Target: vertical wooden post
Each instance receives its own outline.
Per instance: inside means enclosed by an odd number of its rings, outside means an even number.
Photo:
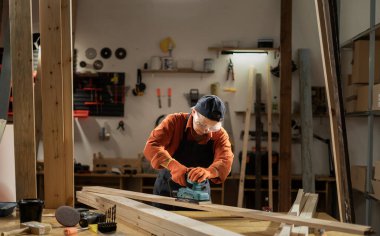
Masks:
[[[32,53],[32,35],[31,12],[31,0],[13,0],[9,2],[11,61],[11,69],[13,85],[13,100],[15,143],[16,199],[26,198],[33,198],[37,197],[36,178],[35,133],[34,106],[33,76]]]
[[[348,154],[346,146],[347,144],[344,119],[343,115],[343,106],[341,90],[339,88],[337,68],[337,64],[339,64],[338,58],[336,58],[334,49],[336,50],[337,45],[334,45],[330,17],[329,1],[325,0],[315,0],[315,2],[317,13],[317,18],[322,56],[327,98],[329,108],[330,126],[332,138],[333,152],[335,170],[340,220],[346,222],[350,223],[354,221],[354,214],[352,198],[352,192],[350,178],[350,168]]]
[[[253,103],[253,80],[255,73],[255,71],[253,67],[249,67],[248,84],[248,98],[246,107],[244,131],[243,141],[242,156],[241,161],[240,178],[239,183],[238,202],[237,206],[239,207],[243,207],[244,188],[245,178],[246,164],[248,149],[249,130],[250,128],[250,120]]]
[[[267,69],[267,121],[268,126],[267,130],[268,134],[268,188],[269,206],[272,210],[273,208],[273,180],[272,175],[273,177],[272,168],[272,117],[272,79],[270,73],[270,67],[268,64]]]
[[[261,174],[262,176],[261,163],[262,156],[261,153],[261,141],[263,129],[263,126],[261,120],[261,82],[262,78],[261,74],[257,73],[255,77],[256,94],[255,95],[256,99],[255,104],[255,121],[256,129],[255,127],[256,132],[255,151],[255,177],[256,175],[255,184],[255,209],[260,210],[261,210],[262,205],[261,196],[261,187],[262,179]]]
[[[71,205],[73,201],[73,169],[72,160],[68,159],[71,151],[65,153],[65,148],[70,147],[69,141],[72,134],[70,136],[70,124],[64,124],[68,120],[64,118],[67,114],[67,108],[64,104],[68,92],[68,86],[63,78],[68,79],[68,72],[66,64],[70,57],[63,51],[71,49],[71,39],[68,46],[65,41],[67,32],[71,35],[71,30],[64,29],[68,25],[62,23],[63,18],[66,22],[67,18],[65,11],[61,6],[67,6],[63,0],[40,0],[40,20],[41,42],[42,84],[43,131],[45,171],[44,177],[45,189],[45,206],[48,208],[55,208],[61,205]]]
[[[291,162],[291,148],[292,144],[291,135],[291,114],[292,70],[292,49],[291,45],[292,33],[292,0],[281,0],[281,23],[280,46],[281,61],[280,66],[280,82],[281,80],[280,89],[280,147],[279,170],[279,210],[286,213],[291,207]]]
[[[311,52],[307,49],[299,49],[299,67],[300,93],[300,100],[301,122],[301,150],[302,172],[302,185],[305,191],[309,193],[315,193],[315,179],[312,168],[312,159],[311,152],[312,154],[313,134],[313,125],[311,93],[311,85],[310,62],[309,57]]]
[[[72,4],[71,0],[61,0],[61,5],[62,13],[61,17],[62,21],[62,66],[63,88],[63,102],[64,136],[64,155],[66,170],[65,176],[66,180],[66,205],[74,205],[74,169],[73,139],[74,141],[73,132],[73,88],[72,84],[73,80],[73,73],[72,54],[73,50],[72,41]]]

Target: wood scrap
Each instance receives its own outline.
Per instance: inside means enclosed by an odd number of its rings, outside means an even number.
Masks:
[[[106,193],[115,196],[120,196],[142,201],[154,202],[176,206],[186,207],[187,208],[206,211],[228,213],[233,216],[238,216],[255,219],[298,225],[302,225],[314,228],[336,231],[354,234],[369,234],[373,232],[373,229],[369,226],[351,224],[328,220],[316,219],[307,219],[295,216],[278,213],[261,211],[243,208],[222,205],[214,204],[205,204],[201,205],[177,201],[173,198],[155,195],[115,189],[103,187],[83,187],[82,192]]]
[[[167,211],[136,201],[127,198],[97,193],[85,192],[81,191],[77,193],[78,200],[83,203],[99,209],[104,210],[111,205],[116,205],[118,209],[117,212],[117,219],[120,218],[137,226],[149,232],[160,235],[217,235],[221,236],[226,235],[226,236],[241,235],[227,230],[198,221]]]
[[[303,207],[304,207],[305,203],[307,199],[303,190],[304,189],[299,189],[296,199],[293,204],[291,209],[288,213],[288,215],[292,215],[299,216]],[[293,227],[293,225],[286,224],[282,223],[279,228],[275,235],[280,236],[290,235]]]
[[[307,199],[306,203],[300,215],[302,217],[310,219],[314,217],[315,216],[318,200],[318,194],[306,193],[305,196]],[[298,227],[293,227],[292,231],[292,235],[308,235],[309,231],[309,227],[305,226],[296,226]]]

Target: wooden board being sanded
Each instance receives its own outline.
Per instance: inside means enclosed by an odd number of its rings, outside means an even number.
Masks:
[[[87,192],[77,192],[77,197],[80,202],[103,211],[107,210],[111,206],[116,205],[117,208],[116,213],[116,219],[121,221],[141,228],[155,235],[195,235],[206,236],[210,235],[229,236],[237,236],[242,234],[236,233],[202,222],[167,211],[136,201],[126,198],[118,196],[113,196],[104,194]]]
[[[344,223],[335,221],[316,219],[308,219],[296,216],[286,215],[280,213],[268,212],[236,207],[214,204],[200,204],[202,205],[177,201],[173,198],[124,190],[121,190],[104,187],[97,187],[83,187],[82,192],[77,192],[77,196],[86,196],[86,194],[95,193],[106,193],[115,196],[119,196],[137,200],[160,203],[175,206],[185,207],[187,208],[206,211],[228,213],[233,216],[238,216],[256,219],[297,225],[320,229],[363,235],[372,233],[373,229],[369,226],[365,226],[361,225]],[[81,199],[77,198],[80,202]]]

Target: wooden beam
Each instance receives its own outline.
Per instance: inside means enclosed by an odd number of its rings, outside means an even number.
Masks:
[[[301,122],[301,151],[302,173],[302,186],[306,192],[311,193],[315,193],[315,178],[312,167],[312,156],[313,134],[312,100],[311,102],[312,95],[311,92],[311,82],[310,59],[310,49],[298,49],[299,58],[299,62],[300,100]]]
[[[267,126],[268,140],[268,188],[269,206],[272,211],[273,209],[273,173],[272,166],[273,168],[272,159],[272,154],[273,156],[272,149],[272,112],[273,108],[272,101],[272,80],[270,72],[270,67],[268,63],[267,68],[267,122],[268,128]]]
[[[64,92],[68,92],[64,90],[63,79],[63,68],[62,39],[67,37],[62,35],[62,32],[67,32],[67,30],[63,31],[61,22],[63,13],[61,7],[61,0],[40,0],[40,18],[41,44],[42,82],[42,98],[43,120],[44,165],[45,203],[45,208],[56,208],[62,205],[71,205],[73,200],[73,196],[71,176],[65,176],[72,171],[68,170],[74,167],[67,164],[71,161],[65,159],[65,131],[69,128],[65,128],[64,117],[65,112],[64,107]]]
[[[340,220],[346,222],[354,222],[354,212],[352,198],[352,193],[350,175],[350,167],[347,146],[347,139],[345,131],[345,125],[343,111],[342,91],[339,88],[338,80],[339,76],[336,65],[339,61],[335,56],[330,17],[329,1],[325,0],[315,0],[315,2],[317,13],[317,19],[319,31],[320,43],[322,56],[327,98],[328,102],[329,110],[330,125],[332,140],[334,162],[336,178],[337,191],[339,211]]]
[[[318,194],[309,193],[305,193],[305,198],[307,198],[305,205],[303,208],[301,213],[300,214],[301,217],[309,219],[313,218],[315,216],[318,200]],[[298,227],[293,227],[292,232],[291,230],[292,235],[308,235],[309,231],[309,227],[305,226],[296,226]]]
[[[101,210],[106,210],[111,205],[117,205],[117,218],[121,218],[142,228],[154,234],[163,235],[205,235],[203,236],[214,235],[227,236],[242,235],[237,233],[236,233],[186,217],[167,211],[139,202],[127,198],[97,193],[83,192],[77,192],[78,200],[83,203],[96,208],[101,208]],[[107,206],[104,204],[110,204]]]
[[[102,187],[93,187],[83,187],[82,193],[83,192],[106,193],[113,196],[127,197],[128,198],[143,201],[153,202],[199,210],[214,212],[220,212],[229,214],[232,216],[237,216],[262,220],[291,224],[308,226],[314,228],[323,228],[327,230],[337,231],[356,234],[368,234],[374,231],[370,226],[364,226],[355,224],[351,224],[334,221],[317,219],[305,219],[300,217],[289,215],[285,215],[280,213],[268,212],[236,207],[214,204],[196,204],[178,201],[174,198],[136,192]]]
[[[246,165],[248,150],[248,142],[249,136],[250,122],[251,114],[253,103],[253,79],[255,74],[255,70],[252,65],[249,69],[248,80],[248,97],[246,106],[244,131],[243,142],[242,154],[241,163],[239,184],[238,201],[237,206],[242,208],[243,204],[244,192],[245,174],[246,170]]]
[[[64,147],[65,173],[64,178],[65,176],[66,188],[66,205],[74,206],[74,156],[73,139],[74,141],[73,132],[73,85],[72,87],[73,79],[73,75],[72,54],[73,50],[72,43],[72,14],[71,16],[72,9],[71,0],[61,0],[61,5],[62,13],[61,17],[62,27],[62,66],[63,88],[63,108],[64,130]]]
[[[11,0],[9,4],[10,30],[11,62],[11,67],[13,90],[13,117],[15,137],[15,165],[16,187],[16,199],[31,198],[37,198],[36,174],[35,137],[34,102],[32,52],[32,34],[31,11],[31,0],[27,1],[23,0]]]
[[[296,199],[293,204],[292,207],[288,213],[288,215],[292,215],[299,216],[304,206],[307,199],[305,196],[303,189],[299,189],[297,195]],[[293,227],[293,225],[286,224],[282,223],[276,233],[275,236],[286,236],[290,235]]]
[[[291,114],[292,74],[292,49],[291,45],[292,37],[292,0],[281,0],[281,23],[280,46],[281,61],[280,64],[280,128],[280,145],[279,168],[279,212],[286,212],[290,209],[291,203],[291,148],[292,144],[291,135]]]

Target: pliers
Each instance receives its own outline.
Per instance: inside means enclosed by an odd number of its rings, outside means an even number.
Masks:
[[[230,73],[233,81],[234,79],[235,81],[234,75],[234,71],[233,64],[231,59],[229,59],[229,61],[227,71],[227,81],[229,78]]]

